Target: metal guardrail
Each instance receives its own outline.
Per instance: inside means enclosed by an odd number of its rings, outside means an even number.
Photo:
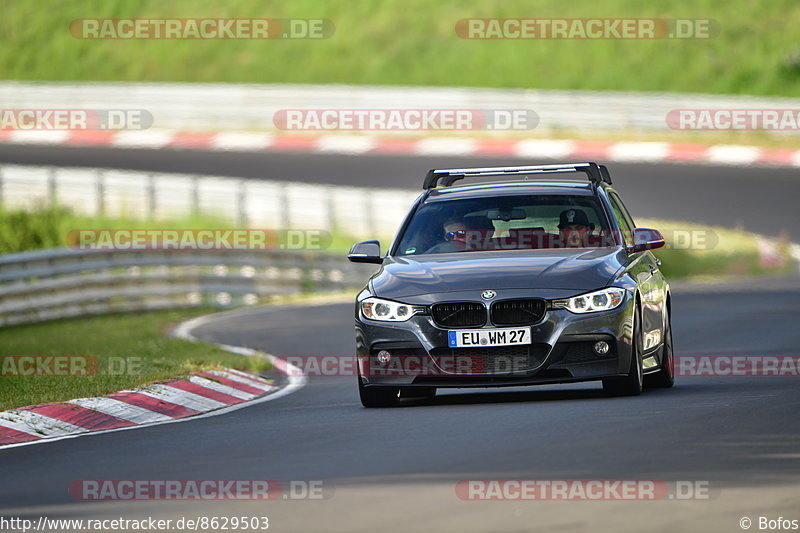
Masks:
[[[154,128],[189,130],[274,130],[273,117],[278,110],[318,108],[371,109],[522,109],[535,111],[540,119],[536,130],[545,133],[561,130],[598,131],[628,130],[670,132],[665,120],[670,110],[686,108],[709,108],[742,109],[747,108],[800,109],[800,99],[724,95],[503,89],[320,85],[271,85],[163,83],[96,83],[18,82],[0,82],[0,98],[4,108],[93,109],[145,109],[154,116]]]
[[[0,255],[0,326],[107,313],[206,305],[223,306],[252,305],[290,294],[360,288],[376,266],[350,264],[343,255],[333,255],[322,251],[276,250],[208,251],[159,250],[111,251],[62,248]],[[239,228],[321,230],[334,232],[344,227],[350,235],[392,236],[417,194],[409,191],[317,186],[296,183],[194,175],[135,172],[88,168],[36,167],[0,165],[0,205],[9,208],[28,208],[47,203],[66,205],[77,213],[160,220],[200,213],[220,218]]]
[[[419,193],[415,191],[315,185],[301,183],[182,174],[158,173],[91,168],[36,167],[16,165],[1,165],[0,170],[0,205],[10,208],[29,208],[48,203],[68,206],[75,212],[93,216],[104,215],[156,220],[181,217],[197,213],[214,216],[243,228],[276,229],[311,229],[333,232],[346,228],[348,235],[363,235],[387,237],[393,235]]]
[[[117,312],[139,311],[208,305],[222,307],[265,303],[277,296],[360,288],[377,266],[351,264],[343,256],[320,253],[284,251],[280,250],[208,252],[178,250],[106,251],[79,251],[65,248],[33,251],[0,256],[0,326]]]

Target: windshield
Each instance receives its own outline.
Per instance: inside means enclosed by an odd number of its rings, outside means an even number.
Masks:
[[[521,196],[500,196],[452,200],[435,199],[427,201],[419,207],[396,247],[396,255],[412,255],[495,250],[546,249],[572,247],[607,247],[616,245],[600,202],[596,196],[546,195],[525,195]]]

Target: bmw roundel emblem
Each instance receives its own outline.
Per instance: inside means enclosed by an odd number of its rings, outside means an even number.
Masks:
[[[493,299],[496,295],[496,292],[493,290],[486,290],[481,293],[481,297],[485,300],[489,300]]]

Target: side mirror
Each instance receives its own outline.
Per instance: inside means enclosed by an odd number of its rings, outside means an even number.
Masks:
[[[384,261],[380,254],[380,243],[376,240],[358,242],[353,245],[348,255],[348,260],[355,263],[371,263],[380,264]]]
[[[666,244],[663,236],[658,230],[647,228],[635,228],[633,232],[633,238],[634,244],[628,247],[628,251],[632,253],[661,248]]]

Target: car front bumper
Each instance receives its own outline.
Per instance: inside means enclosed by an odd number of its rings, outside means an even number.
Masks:
[[[381,322],[367,319],[357,312],[355,323],[357,353],[360,378],[364,386],[445,387],[476,387],[513,386],[595,380],[628,374],[630,367],[633,314],[633,298],[629,292],[620,306],[612,310],[587,314],[575,314],[565,309],[548,309],[542,320],[531,327],[531,345],[527,347],[479,348],[448,348],[448,329],[466,329],[441,327],[427,314],[414,316],[406,322]],[[591,348],[599,340],[607,342],[610,348],[607,354],[599,355]],[[392,356],[388,362],[378,361],[377,354],[386,351]],[[483,328],[495,328],[490,323]]]

